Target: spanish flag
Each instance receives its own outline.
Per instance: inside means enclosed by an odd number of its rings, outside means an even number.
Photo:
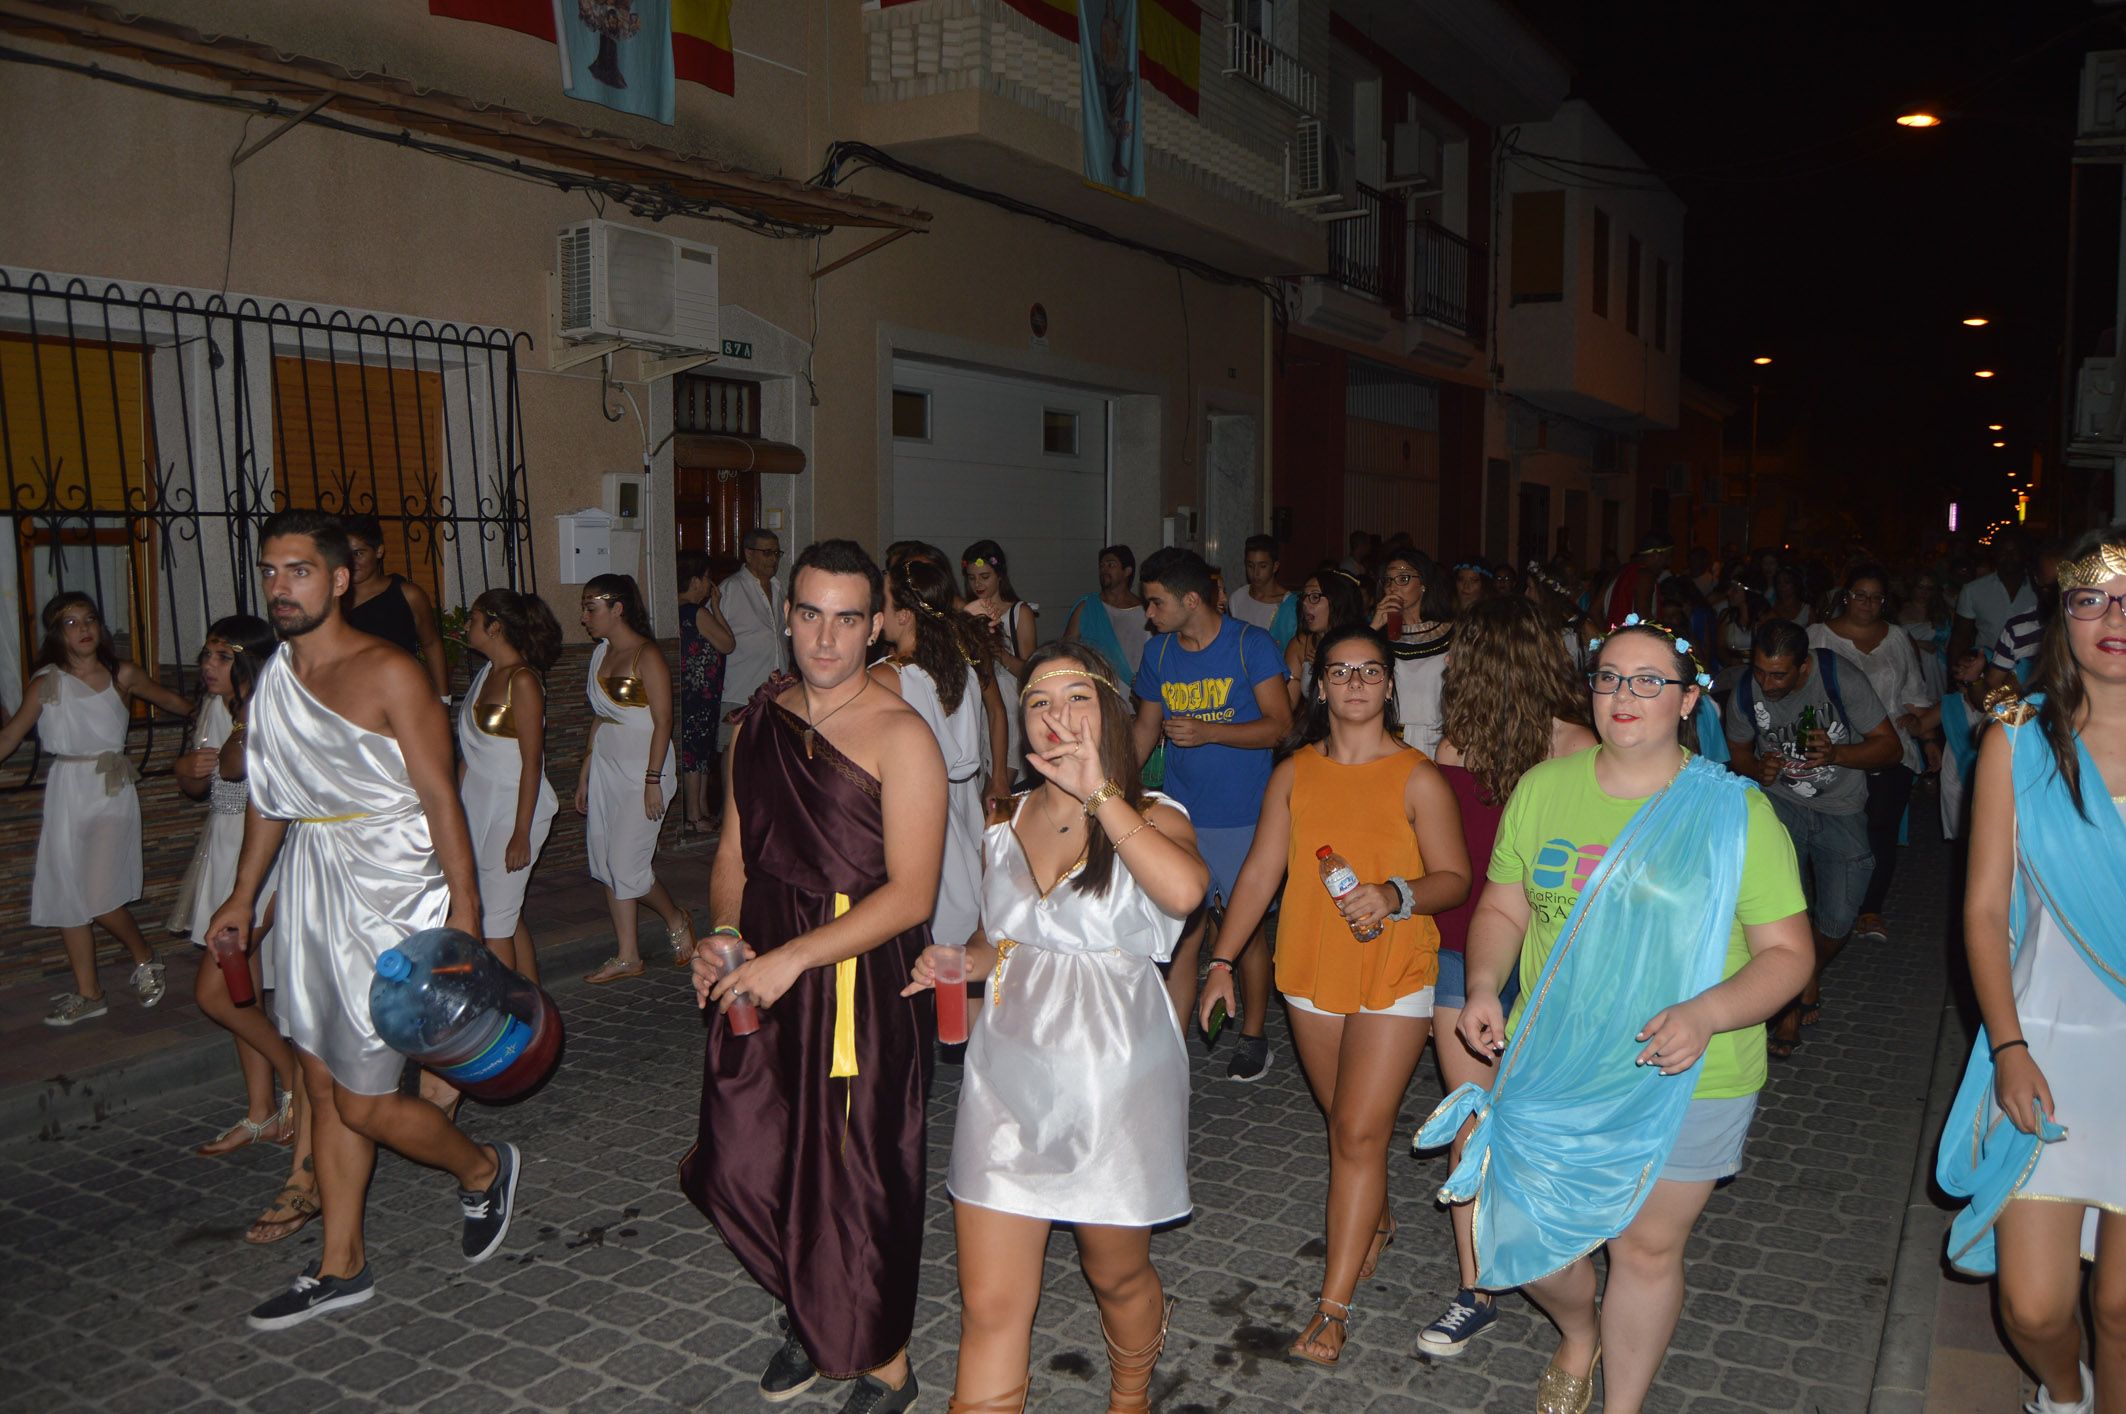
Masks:
[[[734,62],[731,14],[733,0],[672,0],[672,43],[676,79],[698,83],[725,94],[735,94]]]
[[[429,12],[435,16],[488,24],[510,29],[552,42],[556,40],[555,8],[551,0],[429,0]]]
[[[1138,0],[1139,72],[1143,80],[1193,116],[1199,113],[1202,11],[1196,0]],[[1004,0],[1004,4],[1073,44],[1079,40],[1077,0]],[[881,0],[882,7],[888,8],[915,0]]]

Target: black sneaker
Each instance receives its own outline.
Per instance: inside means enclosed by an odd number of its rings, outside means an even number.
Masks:
[[[506,1237],[513,1213],[515,1191],[520,1169],[519,1153],[511,1143],[490,1145],[497,1158],[497,1173],[490,1187],[480,1192],[460,1190],[459,1199],[464,1219],[462,1251],[469,1264],[478,1264],[493,1254]]]
[[[1266,1037],[1242,1035],[1226,1070],[1228,1079],[1244,1083],[1256,1082],[1265,1075],[1269,1065],[1269,1047]]]
[[[809,1389],[819,1378],[818,1372],[797,1337],[790,1330],[787,1319],[778,1322],[785,1335],[784,1342],[771,1359],[760,1381],[759,1387],[762,1397],[769,1402],[780,1402],[793,1398]]]
[[[287,1290],[253,1308],[245,1319],[253,1330],[267,1331],[288,1328],[335,1310],[366,1303],[374,1296],[374,1282],[366,1266],[353,1277],[320,1277],[320,1261],[312,1260]]]
[[[918,1383],[911,1368],[903,1386],[896,1390],[870,1374],[862,1375],[855,1381],[839,1414],[899,1414],[912,1408],[918,1392]]]

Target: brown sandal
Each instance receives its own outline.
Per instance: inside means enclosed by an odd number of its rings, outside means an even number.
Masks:
[[[1337,1324],[1346,1342],[1351,1304],[1318,1297],[1316,1312],[1302,1332],[1289,1349],[1291,1356],[1325,1367],[1334,1368],[1339,1362],[1343,1344],[1339,1343],[1334,1354],[1325,1357],[1311,1352],[1312,1348],[1319,1346],[1329,1324]],[[1334,1314],[1324,1308],[1341,1307],[1342,1314]]]
[[[244,1240],[255,1245],[268,1245],[294,1235],[321,1214],[321,1207],[314,1191],[291,1183],[283,1186],[264,1212],[249,1227]],[[273,1214],[279,1209],[289,1209],[289,1215],[277,1217]]]
[[[1157,1335],[1147,1345],[1133,1351],[1120,1348],[1101,1322],[1111,1368],[1111,1383],[1108,1414],[1142,1414],[1150,1408],[1149,1389],[1154,1369],[1166,1341],[1175,1299],[1166,1298]]]
[[[600,985],[623,979],[641,977],[645,971],[644,965],[639,961],[631,966],[623,963],[616,955],[585,976],[584,981],[592,985]]]
[[[947,1414],[1023,1414],[1026,1404],[1029,1386],[1029,1382],[1023,1382],[1016,1390],[970,1403],[959,1400],[956,1396],[949,1399]]]
[[[1358,1270],[1358,1280],[1366,1280],[1374,1274],[1384,1250],[1394,1239],[1399,1226],[1392,1213],[1383,1213],[1384,1221],[1376,1230],[1365,1256]]]

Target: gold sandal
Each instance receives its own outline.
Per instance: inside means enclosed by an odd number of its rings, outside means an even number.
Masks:
[[[1155,1366],[1166,1341],[1175,1299],[1166,1298],[1157,1335],[1138,1350],[1128,1350],[1118,1346],[1102,1322],[1111,1373],[1108,1414],[1139,1414],[1150,1409],[1149,1390]]]
[[[644,964],[639,961],[631,965],[625,964],[616,956],[609,959],[584,978],[585,982],[592,985],[602,985],[618,980],[643,976]]]
[[[1339,1327],[1346,1343],[1348,1339],[1348,1320],[1351,1310],[1351,1304],[1318,1297],[1316,1312],[1287,1352],[1295,1357],[1324,1367],[1333,1368],[1339,1363],[1343,1345],[1339,1344],[1334,1354],[1326,1357],[1310,1352],[1310,1348],[1318,1344],[1328,1325],[1332,1322]],[[1342,1314],[1335,1314],[1325,1309],[1332,1306],[1341,1308]]]

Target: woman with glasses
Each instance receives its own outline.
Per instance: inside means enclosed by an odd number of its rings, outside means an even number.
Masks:
[[[1716,1183],[1740,1171],[1744,1141],[1767,1068],[1763,1022],[1809,979],[1814,953],[1791,841],[1760,790],[1690,750],[1692,714],[1710,679],[1684,642],[1634,616],[1598,646],[1591,681],[1597,747],[1535,765],[1522,776],[1502,819],[1466,947],[1467,1000],[1457,1026],[1463,1044],[1498,1058],[1493,1086],[1465,1085],[1449,1096],[1418,1134],[1421,1147],[1448,1143],[1472,1114],[1477,1120],[1441,1196],[1471,1203],[1477,1285],[1492,1292],[1519,1286],[1559,1327],[1561,1342],[1539,1381],[1537,1407],[1546,1414],[1582,1414],[1591,1404],[1597,1369],[1606,1358],[1605,1410],[1626,1414],[1641,1410],[1684,1305],[1684,1246]],[[1522,992],[1509,1022],[1500,993],[1517,963]],[[1608,1246],[1607,1287],[1598,1306],[1593,1251]]]
[[[1363,583],[1358,577],[1333,565],[1324,564],[1305,580],[1299,595],[1299,629],[1288,646],[1285,654],[1287,686],[1295,716],[1312,688],[1313,659],[1324,632],[1366,620]]]
[[[585,840],[590,870],[601,886],[615,930],[616,954],[585,977],[594,985],[643,974],[637,931],[638,899],[663,917],[676,966],[691,965],[696,945],[690,917],[655,876],[653,864],[663,818],[676,793],[672,670],[654,639],[636,580],[625,574],[600,574],[585,583],[580,622],[597,643],[590,660],[586,688],[593,717],[590,738],[575,790],[575,810],[588,818]]]
[[[1441,729],[1439,703],[1454,614],[1452,582],[1426,553],[1404,545],[1388,552],[1379,570],[1379,594],[1370,625],[1388,638],[1393,651],[1397,704],[1404,741],[1429,756],[1437,746]]]
[[[2083,538],[2059,565],[2060,611],[2044,626],[2029,698],[1998,707],[1979,747],[1964,921],[1971,978],[1984,1022],[1944,1132],[1936,1175],[1945,1191],[1969,1201],[1951,1225],[1947,1256],[1954,1267],[1998,1281],[2001,1318],[2017,1353],[2042,1382],[2034,1412],[2126,1409],[2126,1115],[2118,1080],[2126,1060],[2126,521]],[[2092,1359],[2081,1359],[2083,1263],[2096,1336]]]
[[[51,764],[44,786],[42,820],[29,899],[30,925],[58,929],[73,977],[74,991],[55,998],[43,1021],[61,1028],[108,1013],[98,973],[92,928],[99,925],[122,945],[135,963],[129,979],[143,1007],[155,1007],[166,993],[165,973],[126,905],[142,893],[141,815],[126,741],[134,700],[141,700],[188,719],[193,705],[131,661],[121,661],[97,603],[84,593],[60,591],[40,612],[44,634],[22,702],[0,732],[0,760],[12,754],[33,728]]]
[[[1444,734],[1435,759],[1456,800],[1474,879],[1486,871],[1501,817],[1520,779],[1538,763],[1595,746],[1585,680],[1541,609],[1525,598],[1492,598],[1457,618],[1442,696]],[[1467,996],[1464,970],[1467,933],[1482,891],[1476,890],[1462,903],[1438,916],[1440,951],[1434,1015],[1434,1046],[1446,1091],[1471,1083],[1487,1087],[1494,1069],[1493,1056],[1470,1049],[1455,1032]],[[1495,1301],[1477,1289],[1467,1204],[1449,1208],[1458,1261],[1458,1290],[1445,1312],[1419,1334],[1419,1350],[1435,1357],[1454,1357],[1497,1318]],[[1450,1164],[1459,1162],[1460,1143],[1450,1144]],[[1512,1005],[1511,981],[1503,1003]]]
[[[1467,897],[1469,866],[1451,791],[1437,768],[1397,737],[1393,649],[1378,631],[1355,623],[1322,634],[1306,718],[1269,780],[1256,833],[1231,899],[1199,1004],[1199,1020],[1209,1032],[1215,1009],[1234,1010],[1233,959],[1289,876],[1277,933],[1276,982],[1287,1003],[1296,1050],[1330,1132],[1325,1262],[1317,1308],[1289,1353],[1320,1365],[1336,1365],[1345,1342],[1356,1284],[1371,1275],[1396,1226],[1387,1204],[1387,1153],[1399,1106],[1430,1032],[1439,937],[1433,916]],[[1305,881],[1329,851],[1341,856],[1353,875],[1338,895]]]
[[[1898,763],[1867,773],[1866,824],[1875,869],[1863,894],[1853,938],[1885,940],[1888,929],[1882,911],[1895,870],[1901,826],[1917,776],[1926,764],[1919,738],[1927,733],[1923,718],[1940,697],[1928,695],[1917,654],[1907,635],[1894,629],[1886,613],[1889,585],[1888,575],[1879,565],[1862,564],[1849,571],[1835,617],[1807,628],[1810,647],[1828,649],[1863,673],[1890,718],[1903,754]]]

